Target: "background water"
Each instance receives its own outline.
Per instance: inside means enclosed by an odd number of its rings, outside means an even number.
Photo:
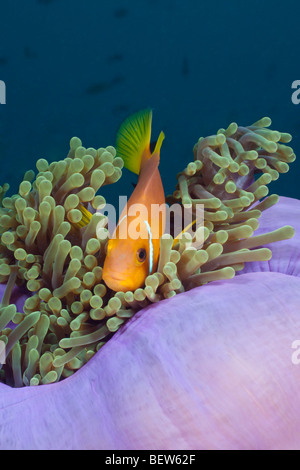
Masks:
[[[131,113],[149,106],[154,109],[153,138],[163,129],[166,135],[162,152],[160,169],[166,193],[173,191],[177,172],[193,159],[192,148],[199,137],[211,134],[235,121],[242,125],[250,124],[263,116],[270,116],[273,121],[272,128],[293,134],[292,145],[297,155],[300,144],[300,107],[291,103],[292,81],[300,79],[299,62],[299,23],[300,3],[295,1],[276,2],[256,0],[247,1],[155,0],[9,0],[0,4],[0,79],[5,81],[7,89],[7,104],[0,106],[0,154],[1,184],[8,181],[16,192],[25,170],[35,168],[36,159],[43,157],[51,161],[64,158],[68,151],[70,138],[75,135],[81,138],[84,146],[96,148],[114,144],[116,132],[124,117]],[[300,199],[300,159],[291,165],[290,172],[271,185],[270,191]],[[125,170],[125,176],[116,186],[110,187],[117,193],[130,194],[135,177]]]

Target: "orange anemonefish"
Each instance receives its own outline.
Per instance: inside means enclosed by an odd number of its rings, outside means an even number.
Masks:
[[[164,191],[158,167],[160,159],[160,149],[165,136],[163,132],[160,133],[153,152],[151,152],[150,147],[152,116],[152,111],[148,109],[139,112],[127,118],[121,126],[118,132],[116,142],[117,155],[123,159],[125,168],[139,175],[137,184],[123,211],[122,212],[115,230],[107,245],[107,252],[103,268],[103,279],[107,286],[115,291],[131,291],[143,286],[148,275],[156,271],[159,255],[160,239],[164,232],[166,221],[166,208]],[[82,219],[79,223],[73,224],[76,228],[81,228],[88,224],[93,215],[81,204],[79,208],[82,213]],[[192,227],[199,219],[195,219],[178,235],[174,238],[173,246],[177,243],[182,234]]]
[[[160,158],[160,149],[165,136],[161,131],[153,152],[150,151],[152,111],[147,109],[131,116],[125,120],[118,131],[116,143],[117,156],[123,159],[125,168],[139,175],[137,184],[122,213],[114,233],[107,246],[107,252],[103,269],[103,279],[109,288],[115,291],[123,291],[134,290],[143,286],[147,275],[156,271],[159,254],[160,239],[165,229],[165,195],[158,167]],[[151,209],[154,204],[159,205],[161,209],[160,216],[155,219],[151,218]],[[135,237],[129,232],[136,228]],[[140,207],[147,209],[138,211]]]

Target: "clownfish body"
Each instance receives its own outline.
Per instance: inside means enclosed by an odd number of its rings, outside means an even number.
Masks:
[[[118,132],[116,145],[117,155],[123,159],[125,167],[139,175],[137,184],[121,215],[114,233],[107,246],[107,252],[103,269],[103,279],[109,288],[115,291],[123,291],[134,290],[144,285],[146,277],[156,270],[158,261],[160,238],[164,232],[165,226],[165,195],[159,171],[160,149],[165,135],[161,131],[154,150],[151,154],[150,147],[152,115],[152,110],[146,110],[135,114],[126,119]],[[161,208],[160,216],[153,219],[152,212],[154,205]]]

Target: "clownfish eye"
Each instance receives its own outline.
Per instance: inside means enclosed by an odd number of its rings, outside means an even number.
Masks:
[[[146,260],[147,254],[145,249],[144,248],[140,248],[137,252],[137,260],[140,262],[144,262]]]

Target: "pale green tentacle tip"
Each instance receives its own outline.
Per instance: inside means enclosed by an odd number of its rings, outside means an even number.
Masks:
[[[76,137],[72,137],[70,141],[70,149],[75,150],[79,147],[83,146],[82,145],[82,142],[80,138]]]
[[[234,268],[230,267],[225,267],[221,269],[222,273],[222,277],[220,278],[227,279],[231,279],[235,277],[235,272]]]
[[[272,122],[271,118],[267,117],[264,117],[260,119],[259,120],[252,124],[252,126],[261,127],[269,127],[272,123]]]
[[[279,133],[281,134],[280,141],[280,142],[285,143],[289,143],[292,139],[292,135],[288,133]]]
[[[293,227],[289,225],[285,226],[280,229],[281,231],[281,233],[284,238],[285,239],[289,239],[293,238],[296,232],[295,231],[294,227]]]

